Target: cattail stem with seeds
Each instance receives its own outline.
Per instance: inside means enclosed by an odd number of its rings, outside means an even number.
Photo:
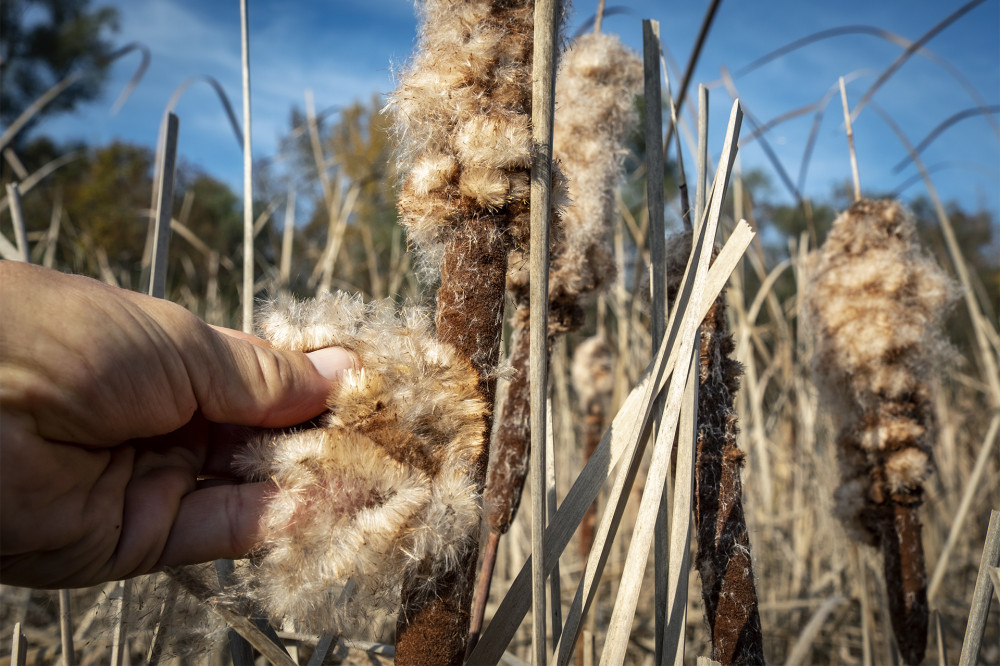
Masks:
[[[614,218],[615,204],[614,192],[622,177],[623,141],[635,120],[632,100],[641,80],[641,68],[637,56],[624,47],[616,37],[594,33],[581,36],[563,56],[556,92],[559,103],[554,134],[554,151],[565,177],[573,205],[564,210],[553,231],[549,279],[546,347],[549,354],[556,337],[579,328],[583,322],[582,298],[609,285],[615,274],[609,237]],[[515,258],[507,284],[517,304],[514,316],[510,362],[514,369],[498,426],[486,492],[490,534],[505,534],[519,506],[527,473],[532,429],[529,410],[528,365],[531,313],[528,275],[517,268],[522,262]],[[480,574],[480,588],[488,591],[492,571],[484,566]],[[478,598],[473,621],[479,627],[486,598]],[[555,187],[561,187],[561,175],[555,174]]]
[[[713,303],[701,325],[698,403],[698,435],[695,465],[695,522],[698,541],[696,563],[701,579],[706,618],[712,634],[713,659],[727,666],[731,664],[764,664],[763,638],[750,553],[750,545],[742,501],[742,483],[740,475],[744,456],[737,446],[738,425],[734,403],[742,368],[733,357],[734,344],[726,322],[724,293]],[[691,243],[691,233],[684,233],[668,242],[668,296],[672,302],[676,297]]]
[[[517,243],[526,247],[528,214],[528,171],[533,155],[530,129],[533,4],[530,0],[456,2],[449,0],[428,0],[422,4],[419,49],[391,101],[402,146],[405,180],[398,203],[403,222],[429,269],[440,272],[436,319],[438,339],[455,347],[477,373],[479,394],[486,404],[476,476],[481,488],[485,484],[500,339],[509,251]],[[471,531],[456,567],[440,578],[433,596],[403,587],[403,603],[397,627],[396,663],[405,664],[459,664],[464,656],[478,553],[478,534]]]
[[[915,224],[897,202],[861,200],[835,220],[832,230],[816,256],[808,302],[817,333],[817,351],[813,364],[819,390],[826,396],[836,424],[841,484],[835,495],[835,511],[853,538],[881,549],[892,625],[904,662],[914,664],[923,662],[929,622],[924,558],[918,509],[923,497],[923,484],[929,472],[934,426],[928,375],[946,348],[936,328],[955,291],[946,275],[918,249]]]

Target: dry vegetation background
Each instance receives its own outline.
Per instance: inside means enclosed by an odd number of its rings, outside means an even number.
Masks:
[[[767,662],[791,664],[899,664],[889,622],[880,553],[850,540],[832,508],[839,483],[835,430],[810,371],[817,345],[804,309],[813,251],[823,242],[834,216],[851,201],[849,185],[824,200],[786,205],[770,200],[763,173],[735,170],[724,209],[719,238],[726,238],[741,218],[760,230],[724,292],[728,322],[744,372],[736,402],[745,461],[743,491]],[[951,347],[932,374],[928,397],[934,423],[933,466],[920,511],[929,579],[930,635],[926,663],[958,664],[991,509],[1000,507],[998,333],[1000,287],[995,218],[950,202],[943,222],[930,195],[910,200],[925,248],[964,291],[944,322]],[[260,163],[254,184],[254,294],[312,295],[333,289],[427,305],[434,291],[421,284],[397,218],[393,147],[381,99],[364,100],[329,118],[309,108],[294,110],[283,150],[283,171]],[[19,109],[5,105],[2,178],[8,187],[0,215],[4,259],[20,258],[144,291],[151,271],[150,225],[155,155],[134,145],[64,146],[45,136],[46,110],[31,110],[29,98]],[[584,465],[584,386],[574,384],[571,358],[584,339],[599,332],[611,348],[608,424],[653,357],[648,294],[649,222],[645,200],[645,143],[639,130],[629,137],[625,176],[614,213],[613,256],[619,275],[607,291],[586,303],[584,328],[555,342],[550,368],[555,487],[562,498]],[[181,163],[176,177],[165,295],[215,324],[239,327],[241,301],[241,203],[225,184]],[[9,655],[16,622],[27,640],[27,664],[61,662],[60,621],[68,623],[77,663],[107,663],[121,630],[121,586],[115,584],[65,593],[2,587],[0,650]],[[586,625],[582,664],[601,655],[644,479],[640,472]],[[198,604],[186,601],[169,628],[180,638],[161,663],[229,663],[227,636]],[[121,663],[147,663],[166,581],[137,580],[127,610]],[[521,510],[500,544],[486,624],[531,550],[530,512]],[[366,635],[337,642],[324,663],[376,663],[392,650],[394,619]],[[653,573],[650,563],[624,663],[654,663]],[[687,663],[711,653],[697,570],[691,566],[686,629]],[[99,71],[117,52],[92,32],[62,73]],[[577,548],[570,546],[559,560],[563,604],[568,604],[584,564]],[[993,603],[978,663],[1000,665],[1000,614]],[[280,633],[300,663],[306,664],[318,640],[282,626]],[[667,217],[678,225],[680,214],[675,162],[667,162]],[[529,620],[510,644],[508,664],[531,660]],[[30,132],[18,133],[17,116],[28,112]],[[183,644],[197,647],[198,655],[178,654]],[[983,141],[1000,141],[984,124]],[[850,173],[845,140],[845,184]],[[710,137],[713,151],[722,138]]]

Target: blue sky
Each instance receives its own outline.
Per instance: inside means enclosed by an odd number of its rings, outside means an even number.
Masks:
[[[314,92],[317,110],[342,105],[393,89],[393,72],[400,69],[413,49],[416,31],[414,4],[408,0],[342,0],[322,2],[250,0],[250,24],[254,155],[275,157],[293,105],[303,106],[307,88]],[[115,63],[105,97],[73,114],[48,120],[44,128],[57,136],[102,144],[118,138],[154,146],[162,112],[174,90],[191,76],[210,75],[221,83],[241,116],[239,1],[144,0],[114,3],[121,11],[120,44],[139,40],[152,50],[152,64],[141,84],[116,116],[108,110],[140,59],[135,53]],[[913,42],[963,3],[913,0],[844,0],[829,2],[727,0],[722,2],[693,80],[711,87],[710,147],[719,153],[731,98],[720,82],[722,66],[734,72],[773,50],[817,31],[846,26],[873,26]],[[987,105],[1000,105],[1000,0],[985,0],[926,44],[932,56],[913,55],[872,99],[892,117],[914,146],[950,116],[978,106],[974,98],[935,58],[960,71]],[[733,80],[747,111],[762,123],[819,100],[845,75],[852,107],[902,51],[900,46],[868,34],[854,34],[818,41]],[[942,197],[961,201],[966,208],[1000,210],[1000,115],[967,117],[946,130],[922,153]],[[186,91],[175,109],[181,120],[179,151],[183,160],[201,167],[240,190],[242,179],[241,152],[213,90],[198,82]],[[641,50],[641,18],[660,20],[663,45],[685,67],[708,2],[607,1],[623,11],[605,19],[604,31],[618,33],[627,44]],[[905,149],[870,106],[860,113],[853,127],[863,190],[892,191],[917,173],[912,165],[895,174],[892,167],[906,155]],[[805,195],[825,197],[833,184],[851,178],[840,99],[836,94],[827,106],[803,188]],[[797,182],[805,144],[814,118],[811,113],[774,127],[765,136],[785,170]],[[760,167],[772,175],[775,196],[788,197],[759,142],[749,142],[740,151],[743,169]],[[568,34],[572,33],[595,11],[597,2],[575,1]],[[905,199],[924,192],[918,181],[902,191]],[[673,86],[680,85],[680,72],[671,72]],[[742,134],[747,137],[753,129],[745,121]]]

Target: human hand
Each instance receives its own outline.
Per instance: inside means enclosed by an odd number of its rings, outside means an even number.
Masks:
[[[339,373],[355,364],[354,355],[336,347],[306,354],[276,350],[253,336],[209,326],[176,304],[26,264],[2,261],[0,267],[0,579],[3,583],[36,587],[77,587],[143,574],[159,568],[245,555],[256,543],[260,511],[269,489],[268,483],[240,483],[230,461],[251,427],[287,427],[319,415]],[[206,478],[229,480],[221,485],[198,482]]]

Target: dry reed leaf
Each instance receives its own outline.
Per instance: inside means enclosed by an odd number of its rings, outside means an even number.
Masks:
[[[626,399],[590,460],[567,494],[546,531],[544,560],[547,568],[552,567],[569,542],[587,509],[595,500],[603,485],[626,453],[632,453],[648,423],[653,399],[666,384],[677,360],[677,349],[665,340],[660,352]],[[525,615],[530,604],[531,566],[529,559],[523,566],[508,590],[477,646],[468,659],[468,663],[494,663],[499,660]],[[745,222],[741,221],[709,269],[704,292],[707,298],[718,294],[753,237],[753,233]],[[700,321],[707,312],[707,303],[703,302],[698,315]]]

